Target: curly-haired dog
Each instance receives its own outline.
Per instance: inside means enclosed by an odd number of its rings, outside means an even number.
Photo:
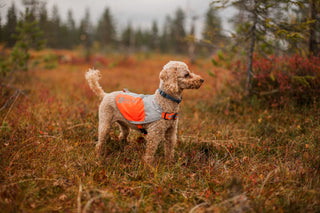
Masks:
[[[128,91],[118,91],[110,93],[105,93],[99,84],[100,74],[98,70],[89,69],[85,76],[91,89],[102,99],[99,109],[99,133],[98,142],[96,146],[96,151],[99,155],[103,154],[103,148],[107,136],[113,123],[118,123],[121,131],[120,136],[120,140],[126,140],[129,133],[129,128],[139,130],[145,134],[147,142],[144,160],[147,164],[152,164],[156,150],[160,141],[164,141],[165,160],[171,161],[174,156],[174,147],[176,143],[176,136],[177,130],[179,105],[182,99],[181,95],[184,89],[198,89],[204,81],[203,78],[189,71],[188,67],[185,63],[177,61],[171,61],[165,65],[160,73],[160,85],[154,95],[143,95],[132,93]]]

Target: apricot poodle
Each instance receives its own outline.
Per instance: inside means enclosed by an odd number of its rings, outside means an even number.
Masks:
[[[198,89],[205,80],[201,77],[191,72],[185,63],[177,61],[171,61],[165,65],[160,73],[160,84],[154,95],[145,95],[132,93],[126,90],[113,92],[109,93],[105,93],[99,84],[100,74],[99,70],[90,69],[85,75],[90,87],[102,101],[99,107],[99,133],[98,142],[96,146],[96,151],[99,156],[103,154],[107,136],[113,123],[117,123],[120,127],[120,140],[127,140],[130,129],[138,130],[146,135],[146,150],[143,158],[145,163],[152,164],[154,159],[154,155],[160,142],[164,142],[165,157],[167,161],[172,161],[174,156],[174,149],[176,142],[179,106],[182,99],[182,93],[184,89]]]

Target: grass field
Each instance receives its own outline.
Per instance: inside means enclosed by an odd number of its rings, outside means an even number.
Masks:
[[[191,65],[191,70],[204,77],[205,83],[199,90],[185,91],[179,117],[178,143],[176,149],[174,164],[168,165],[164,160],[162,147],[158,148],[154,170],[143,165],[142,158],[145,147],[145,139],[137,132],[131,132],[128,144],[119,144],[117,126],[112,129],[110,142],[115,149],[102,163],[96,160],[94,149],[97,138],[98,112],[99,101],[85,82],[84,74],[88,68],[94,66],[102,71],[101,85],[107,92],[126,88],[137,93],[152,94],[158,87],[161,67],[170,60],[178,60],[187,61],[187,58],[164,55],[137,55],[128,57],[120,56],[104,56],[104,60],[98,60],[88,63],[70,58],[39,64],[28,72],[19,74],[16,85],[24,91],[13,98],[12,104],[6,109],[0,112],[1,125],[0,164],[0,211],[5,212],[194,212],[320,212],[320,111],[319,104],[303,107],[270,108],[256,104],[243,103],[232,98],[230,88],[235,82],[232,73],[227,70],[213,67],[209,59],[200,59],[196,65]],[[6,89],[0,88],[3,96]]]

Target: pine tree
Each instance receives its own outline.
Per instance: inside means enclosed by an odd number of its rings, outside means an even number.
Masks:
[[[24,16],[23,14],[23,19],[18,23],[17,28],[17,34],[13,37],[15,37],[17,41],[15,44],[11,53],[11,62],[13,70],[23,70],[27,71],[29,67],[28,66],[29,59],[30,57],[29,50],[33,48],[36,49],[40,49],[45,45],[45,40],[41,39],[42,33],[38,26],[38,22],[34,19],[32,14],[27,7]]]
[[[59,11],[57,5],[53,5],[52,10],[52,18],[51,18],[49,26],[50,26],[48,30],[49,30],[48,45],[49,46],[53,48],[59,48],[60,46],[59,41],[60,43],[61,38],[59,34],[60,32],[61,23],[60,18]]]
[[[4,33],[3,37],[4,41],[6,41],[7,46],[11,47],[15,44],[16,40],[13,36],[16,32],[17,24],[18,24],[18,20],[17,16],[16,7],[14,3],[13,2],[11,6],[8,10],[7,15],[7,22],[5,26],[4,27]]]
[[[92,42],[92,26],[90,20],[90,12],[88,8],[86,8],[85,15],[85,17],[81,20],[79,30],[80,39],[80,43],[84,46],[85,50],[85,56],[87,61],[91,60],[90,59]]]
[[[137,49],[141,49],[145,44],[146,46],[146,42],[145,40],[143,31],[140,28],[138,29],[134,32],[134,40],[135,48]]]
[[[39,27],[40,29],[43,33],[43,37],[48,38],[49,38],[50,34],[50,24],[48,16],[48,13],[46,7],[46,3],[42,2],[40,6],[39,13]]]
[[[116,32],[113,18],[110,12],[109,8],[106,8],[103,14],[98,23],[98,25],[96,35],[98,41],[104,46],[108,46],[112,45],[115,41],[116,40],[115,35],[116,37]]]
[[[185,38],[186,34],[184,27],[185,21],[185,14],[181,8],[177,9],[174,20],[172,21],[171,32],[172,37],[173,41],[174,49],[176,53],[184,53],[186,50],[186,42]]]
[[[320,49],[318,40],[320,40],[319,37],[319,32],[317,33],[317,26],[319,31],[320,19],[319,15],[320,13],[320,4],[319,0],[309,0],[309,16],[308,18],[310,22],[309,31],[308,46],[309,54],[312,55],[318,56],[320,55],[319,51]]]
[[[68,10],[67,17],[67,21],[66,25],[68,32],[67,38],[66,39],[69,45],[67,46],[70,48],[71,48],[78,44],[77,31],[75,22],[73,16],[72,10]]]
[[[247,72],[246,90],[248,95],[252,94],[252,78],[254,77],[253,62],[254,51],[268,58],[268,54],[272,54],[276,48],[283,48],[284,45],[280,45],[281,40],[283,44],[287,44],[287,49],[289,50],[295,47],[301,52],[301,48],[298,44],[307,41],[305,32],[306,32],[309,26],[314,21],[305,19],[305,15],[297,16],[300,20],[297,19],[293,22],[289,17],[289,11],[293,11],[295,9],[304,8],[306,3],[305,1],[285,0],[218,0],[214,3],[221,3],[223,8],[231,6],[236,7],[240,12],[235,20],[236,28],[236,32],[233,36],[236,40],[236,44],[241,44],[245,46],[245,50],[247,54]]]
[[[3,32],[2,19],[0,15],[0,43],[2,43],[3,39]]]
[[[134,45],[134,32],[132,27],[130,23],[129,23],[125,29],[122,33],[121,37],[121,41],[122,45],[128,48],[131,48],[132,49]]]
[[[190,62],[191,64],[195,64],[196,56],[196,45],[195,30],[195,22],[197,18],[197,16],[193,16],[192,19],[191,24],[190,31],[187,37],[188,43],[188,51]]]
[[[151,41],[150,46],[153,50],[157,50],[159,47],[159,34],[158,36],[159,31],[158,29],[157,22],[155,21],[153,21],[151,32]]]
[[[171,35],[172,34],[171,32],[172,20],[170,16],[166,16],[165,22],[163,27],[163,31],[161,36],[160,39],[160,48],[161,52],[166,53],[173,51],[173,47],[172,42],[173,44],[173,39]]]
[[[218,41],[221,40],[222,36],[221,32],[222,30],[221,24],[221,20],[219,16],[217,16],[217,11],[214,7],[210,7],[206,13],[205,18],[204,28],[202,34],[204,40],[208,43],[213,44]]]

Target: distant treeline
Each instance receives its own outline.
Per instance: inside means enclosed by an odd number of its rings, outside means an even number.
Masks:
[[[206,14],[198,14],[204,17],[203,29],[201,35],[201,39],[195,37],[195,31],[200,29],[196,24],[199,16],[191,16],[179,8],[172,14],[167,15],[163,25],[159,26],[157,20],[153,21],[150,29],[139,29],[133,27],[130,23],[124,28],[118,26],[111,10],[107,7],[97,22],[93,23],[88,8],[78,25],[75,21],[72,10],[68,11],[66,21],[61,19],[57,6],[53,6],[49,15],[45,1],[39,0],[23,0],[26,11],[20,15],[14,3],[8,6],[5,22],[0,20],[0,43],[4,43],[8,47],[13,47],[17,40],[17,27],[19,23],[25,21],[24,16],[27,10],[31,15],[31,19],[36,21],[48,48],[72,49],[81,45],[88,50],[95,49],[109,51],[123,51],[128,52],[141,51],[157,51],[165,53],[188,53],[192,59],[194,54],[199,52],[210,53],[225,46],[240,47],[251,52],[263,52],[263,54],[279,54],[276,52],[309,52],[315,55],[319,55],[320,43],[320,1],[314,0],[216,0],[214,5],[209,5]],[[228,21],[232,23],[233,30],[227,34],[223,30],[221,19],[217,12],[217,8],[231,7],[238,12]]]
[[[146,51],[151,50],[155,50],[160,52],[183,53],[190,52],[190,48],[195,42],[195,21],[198,17],[191,17],[190,26],[186,26],[186,21],[187,17],[185,13],[182,9],[177,9],[173,16],[167,15],[164,26],[159,27],[157,21],[153,21],[151,29],[134,29],[130,23],[122,30],[119,27],[109,8],[106,8],[97,23],[93,24],[90,18],[90,11],[87,9],[78,26],[74,19],[72,10],[68,10],[66,22],[61,19],[57,6],[53,6],[50,17],[45,2],[39,1],[30,1],[31,3],[24,1],[25,6],[30,11],[32,18],[37,22],[40,29],[43,33],[42,37],[46,40],[46,46],[50,48],[65,49],[70,49],[81,45],[87,48],[96,48],[106,50],[123,49],[133,51],[142,50]],[[2,24],[0,16],[0,42],[5,44],[8,47],[13,47],[17,39],[13,35],[17,34],[17,27],[18,23],[23,21],[23,14],[19,14],[16,6],[13,2],[8,8],[5,21],[7,22]],[[216,44],[220,42],[224,39],[222,32],[221,21],[212,6],[210,7],[205,16],[204,29],[202,35],[203,40],[210,41],[213,43],[204,42],[203,44],[209,51]]]

